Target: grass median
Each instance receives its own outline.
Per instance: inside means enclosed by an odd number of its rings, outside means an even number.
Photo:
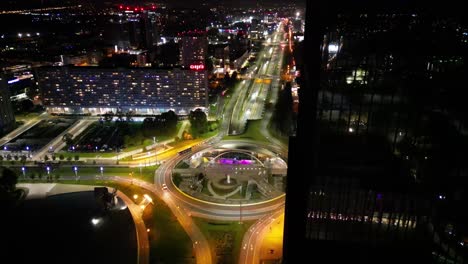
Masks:
[[[215,259],[215,263],[222,263],[231,264],[238,263],[239,253],[240,255],[241,244],[245,233],[255,221],[243,221],[241,225],[239,222],[210,220],[194,217],[195,222],[209,242],[212,253]]]

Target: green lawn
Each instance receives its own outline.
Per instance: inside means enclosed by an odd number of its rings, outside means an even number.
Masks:
[[[129,184],[118,184],[106,181],[81,181],[80,184],[93,185],[102,185],[116,188],[131,198],[136,194],[140,197],[145,194],[150,195],[153,200],[154,205],[146,207],[143,216],[146,227],[150,229],[149,235],[150,249],[150,263],[195,263],[195,258],[192,249],[192,242],[190,238],[186,233],[170,209],[166,206],[164,202],[149,192],[142,188]],[[141,198],[138,198],[135,202],[139,202]]]
[[[262,120],[248,120],[247,123],[245,132],[243,134],[232,136],[226,136],[222,139],[227,140],[240,140],[245,139],[259,141],[268,142],[268,141],[261,133],[261,124]]]
[[[199,138],[202,139],[206,139],[214,136],[218,134],[218,129],[216,129],[216,130],[208,132],[205,133],[200,135]]]
[[[65,161],[67,157],[71,157],[74,158],[76,154],[77,155],[81,158],[96,158],[96,156],[98,156],[108,158],[116,156],[116,153],[114,152],[71,152],[61,151],[57,153],[54,155],[58,158],[61,154],[65,157]]]
[[[194,221],[207,239],[213,251],[214,257],[220,261],[214,263],[222,263],[231,264],[238,263],[238,259],[241,247],[242,240],[245,233],[255,221],[245,221],[241,224],[238,222],[231,222],[210,220],[194,217],[193,216]],[[220,240],[226,242],[225,244],[220,244]]]
[[[216,103],[213,103],[209,105],[209,110],[208,117],[210,118],[214,118],[216,117],[217,109],[217,105],[214,104]]]
[[[30,121],[28,120],[38,117],[41,113],[42,115],[42,112],[40,113],[33,112],[31,113],[27,113],[15,114],[15,119],[17,120]]]

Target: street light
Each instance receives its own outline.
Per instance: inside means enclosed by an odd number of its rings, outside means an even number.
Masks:
[[[73,167],[73,168],[75,175],[75,179],[78,180],[78,173],[77,175],[78,171],[78,167],[76,166]]]
[[[26,150],[28,153],[28,157],[30,157],[30,147],[28,146],[26,146]]]
[[[103,173],[104,169],[102,166],[100,167],[101,177],[103,177]]]
[[[102,221],[101,218],[93,218],[92,217],[91,222],[93,225],[94,226],[96,226]]]
[[[23,175],[23,176],[26,180],[26,175],[25,174],[26,168],[24,166],[21,168]]]
[[[49,176],[50,174],[50,167],[48,166],[46,167],[47,173]]]

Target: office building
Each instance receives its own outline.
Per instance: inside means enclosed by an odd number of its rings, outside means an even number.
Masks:
[[[207,105],[207,75],[205,70],[187,70],[176,68],[164,69],[142,68],[108,68],[86,67],[44,67],[38,69],[39,86],[42,91],[43,100],[48,112],[53,113],[78,113],[101,114],[111,111],[115,113],[117,110],[126,111],[133,111],[138,114],[147,115],[159,114],[173,109],[177,114],[184,115],[197,108],[205,109]]]
[[[208,42],[206,32],[198,30],[183,32],[179,35],[180,61],[180,65],[185,68],[190,68],[190,65],[204,65],[208,47]]]
[[[298,263],[305,260],[333,263],[348,261],[359,263],[462,263],[468,258],[466,243],[468,235],[466,227],[467,214],[462,205],[466,203],[467,167],[464,154],[468,146],[465,129],[466,109],[461,102],[463,75],[467,68],[465,60],[467,47],[463,40],[463,29],[468,27],[459,16],[435,16],[412,10],[383,9],[373,12],[368,7],[359,9],[344,5],[339,8],[327,6],[325,10],[308,6],[305,41],[307,49],[301,87],[297,136],[290,139],[286,210],[284,253],[284,263]],[[296,244],[303,244],[308,249],[304,252]]]
[[[10,93],[7,85],[7,81],[4,75],[0,74],[0,132],[1,134],[5,133],[9,131],[14,127],[15,123],[15,119],[10,99]]]

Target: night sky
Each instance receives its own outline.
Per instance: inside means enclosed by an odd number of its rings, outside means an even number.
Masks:
[[[189,0],[167,1],[141,1],[135,0],[131,1],[125,0],[110,0],[106,1],[98,0],[2,0],[0,3],[0,10],[14,10],[24,8],[37,8],[43,6],[53,6],[62,5],[81,4],[92,3],[96,5],[102,5],[105,3],[116,3],[141,4],[154,2],[155,3],[164,3],[171,7],[200,7],[204,4],[208,6],[215,6],[221,3],[225,6],[234,7],[250,7],[259,6],[264,7],[271,6],[286,5],[290,3],[305,3],[305,0],[284,0],[280,1],[270,0],[227,0],[223,1],[215,0],[203,0],[195,1]]]

